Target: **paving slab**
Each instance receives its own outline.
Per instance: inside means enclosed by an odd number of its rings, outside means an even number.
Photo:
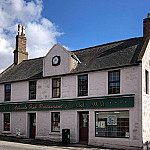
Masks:
[[[0,134],[0,150],[17,150],[21,149],[22,150],[37,150],[35,149],[40,150],[38,149],[45,150],[77,150],[110,150],[110,149],[102,147],[90,146],[91,145],[79,144],[80,143],[75,144],[71,144],[65,145],[61,142],[57,142],[46,140],[36,139],[32,139],[20,138],[9,136],[1,136]]]

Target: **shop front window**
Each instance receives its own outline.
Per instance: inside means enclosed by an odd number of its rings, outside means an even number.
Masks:
[[[56,112],[52,113],[52,132],[60,132],[60,113],[59,112]]]
[[[4,114],[4,131],[10,131],[10,115],[11,114],[8,113]]]
[[[95,132],[96,137],[116,137],[129,138],[129,111],[115,111],[113,112],[96,112],[96,124],[95,122],[96,128],[96,134]]]

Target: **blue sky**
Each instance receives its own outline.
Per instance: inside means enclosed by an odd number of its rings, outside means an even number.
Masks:
[[[13,52],[15,48],[15,39],[17,32],[17,28],[18,24],[25,26],[25,32],[27,39],[27,51],[29,54],[29,59],[39,57],[47,55],[46,54],[55,43],[58,43],[65,47],[69,50],[76,50],[88,47],[99,45],[105,43],[136,37],[142,36],[143,28],[143,19],[147,17],[147,13],[150,12],[150,0],[0,0],[0,56],[0,72],[5,69],[13,63]]]
[[[57,39],[60,44],[65,45],[71,49],[78,49],[110,42],[129,38],[142,36],[142,24],[143,18],[145,18],[150,10],[150,1],[146,0],[43,0],[43,10],[42,15],[50,20],[57,25],[60,32],[64,32],[64,34]]]

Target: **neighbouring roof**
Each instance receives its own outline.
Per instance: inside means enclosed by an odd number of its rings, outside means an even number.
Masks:
[[[93,71],[107,69],[118,67],[121,67],[130,65],[134,65],[139,63],[138,59],[144,45],[145,41],[147,40],[142,37],[138,37],[140,38],[135,38],[114,42],[105,44],[87,48],[79,50],[73,51],[72,52],[78,57],[81,62],[71,73],[77,73]],[[44,77],[43,76],[43,57],[34,59],[26,60],[25,60],[19,64],[13,67],[0,77],[0,83],[12,82],[16,81],[25,80],[30,80],[40,78]]]

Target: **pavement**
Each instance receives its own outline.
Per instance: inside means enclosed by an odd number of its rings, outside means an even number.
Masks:
[[[69,144],[65,145],[61,142],[56,142],[47,140],[35,139],[18,138],[17,137],[7,136],[0,135],[0,150],[21,150],[31,150],[35,149],[42,150],[49,150],[47,149],[54,150],[63,150],[61,149],[70,150],[112,150],[107,148],[102,147],[98,147],[89,145],[79,144]]]

